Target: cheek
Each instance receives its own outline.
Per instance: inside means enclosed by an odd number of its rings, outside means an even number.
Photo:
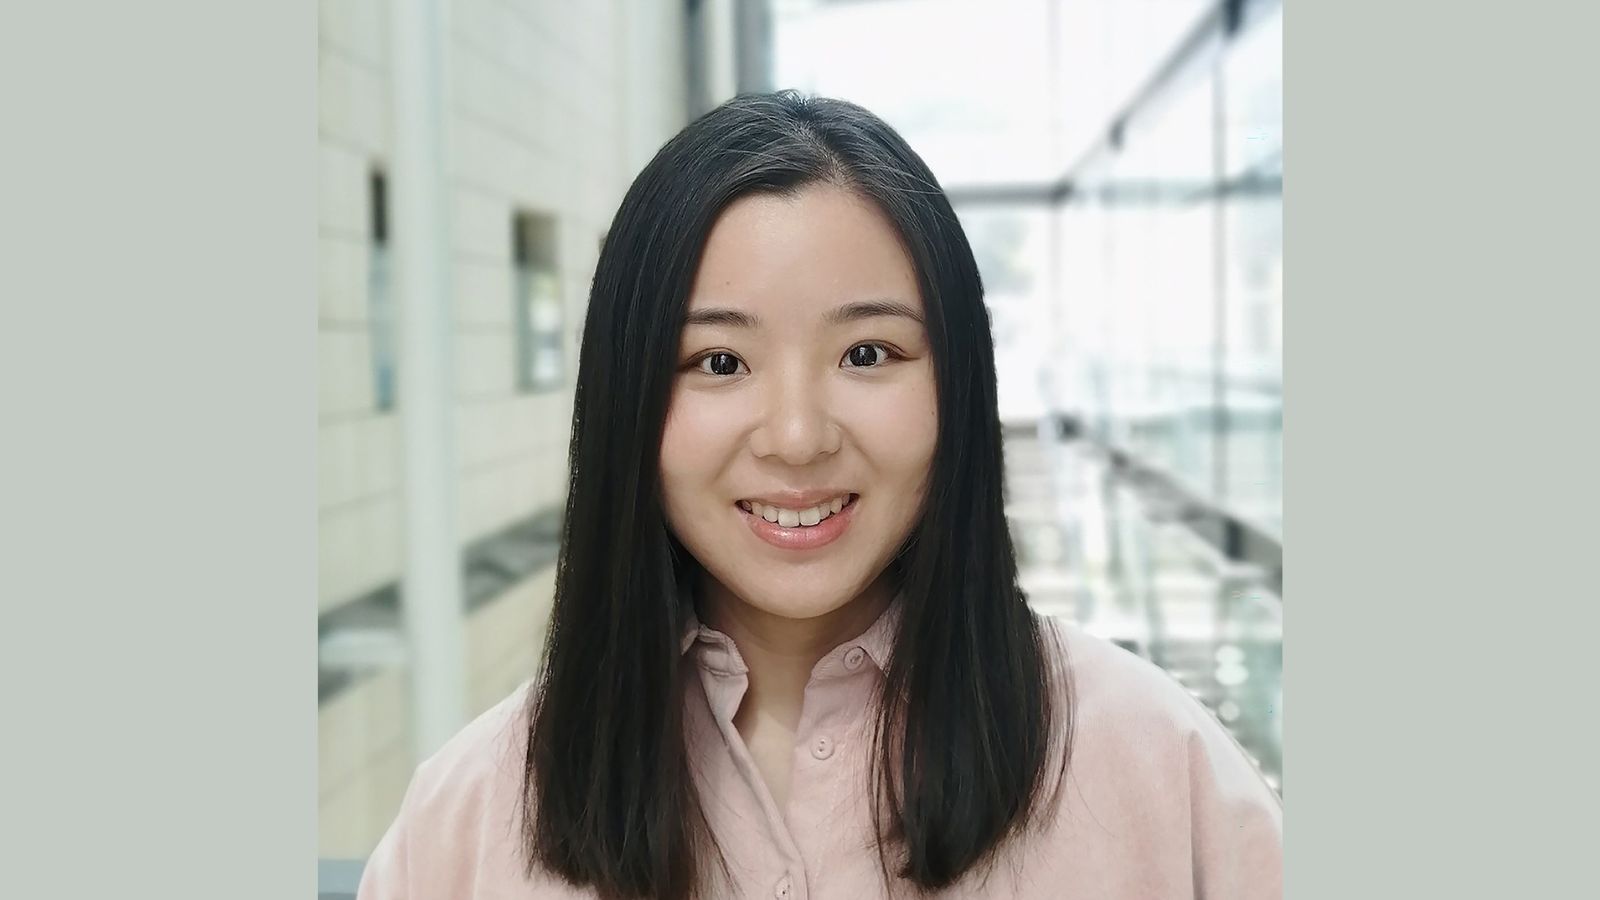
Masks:
[[[725,416],[716,415],[710,404],[697,402],[692,394],[680,392],[673,397],[664,426],[660,459],[661,479],[669,510],[693,498],[694,494],[712,479],[721,460],[725,457],[731,431]]]
[[[918,490],[931,465],[936,444],[938,412],[934,386],[929,372],[928,377],[910,380],[893,390],[877,393],[868,407],[861,410],[853,430],[863,442],[868,456],[880,475],[903,489]]]

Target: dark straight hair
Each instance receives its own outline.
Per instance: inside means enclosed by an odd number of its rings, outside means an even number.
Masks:
[[[1025,602],[1004,510],[1002,451],[991,331],[974,255],[945,194],[926,165],[891,127],[854,103],[784,92],[736,97],[697,119],[663,146],[630,186],[603,243],[583,331],[569,451],[570,479],[554,603],[526,749],[522,821],[526,862],[609,897],[684,898],[708,889],[711,861],[721,859],[693,786],[685,740],[681,636],[688,619],[697,564],[669,530],[659,491],[659,450],[675,372],[684,311],[705,241],[718,215],[737,197],[757,193],[792,195],[812,184],[836,184],[869,199],[892,221],[917,270],[935,371],[938,412],[937,444],[923,510],[892,567],[903,610],[877,704],[872,787],[880,864],[923,889],[939,889],[997,858],[994,850],[1050,808],[1063,782],[1071,723],[1063,656]]]

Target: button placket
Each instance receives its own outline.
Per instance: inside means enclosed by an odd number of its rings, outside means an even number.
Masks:
[[[825,735],[821,735],[813,739],[811,746],[811,753],[814,758],[820,761],[829,759],[834,753],[835,745],[832,739]]]

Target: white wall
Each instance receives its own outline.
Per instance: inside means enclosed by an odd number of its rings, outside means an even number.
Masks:
[[[457,0],[450,4],[448,132],[457,413],[459,535],[464,544],[562,500],[579,329],[602,234],[634,174],[685,121],[682,3],[647,0],[602,0],[582,3]],[[318,357],[319,484],[319,611],[325,611],[400,578],[403,556],[396,414],[375,412],[367,294],[369,230],[368,172],[374,164],[385,168],[391,144],[387,6],[380,0],[320,0],[318,130],[320,149]],[[358,682],[320,708],[320,855],[364,857],[390,820],[411,770],[405,673],[397,671]],[[515,387],[511,254],[512,213],[524,210],[552,214],[559,221],[560,265],[567,310],[567,386],[551,393],[524,394]],[[480,712],[531,674],[554,580],[547,568],[477,611],[468,623],[468,713]]]

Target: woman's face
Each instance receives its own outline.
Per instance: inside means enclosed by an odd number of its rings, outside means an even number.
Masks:
[[[863,594],[891,561],[919,515],[936,443],[937,406],[932,362],[915,270],[890,221],[869,201],[834,185],[813,185],[794,196],[750,195],[731,203],[712,228],[691,290],[661,454],[663,494],[669,526],[714,581],[709,590],[776,616],[802,620],[831,613]]]

